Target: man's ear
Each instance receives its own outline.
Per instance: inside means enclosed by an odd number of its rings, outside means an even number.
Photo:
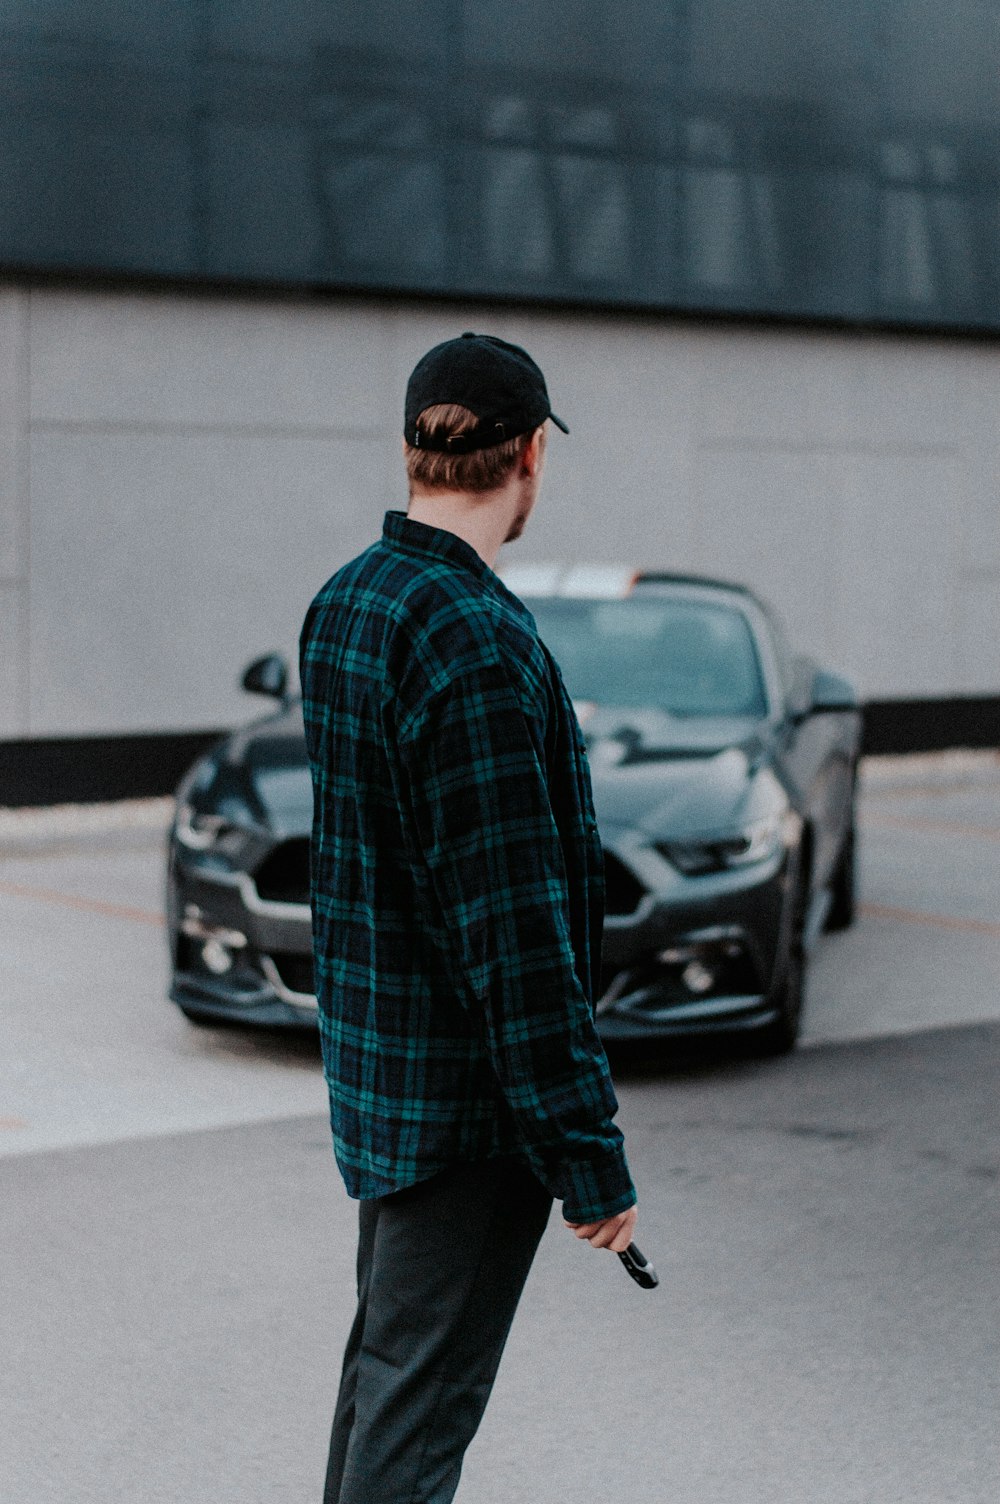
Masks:
[[[533,431],[527,444],[522,452],[521,463],[522,473],[531,476],[536,475],[541,466],[544,455],[545,445],[545,429],[542,425]]]

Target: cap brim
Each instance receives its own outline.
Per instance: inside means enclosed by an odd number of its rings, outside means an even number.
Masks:
[[[549,415],[550,420],[562,431],[566,434],[569,434],[570,430],[563,420],[558,417],[554,413],[550,412]]]

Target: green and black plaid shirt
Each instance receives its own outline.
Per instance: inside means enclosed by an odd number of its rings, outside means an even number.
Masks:
[[[311,855],[315,975],[336,1157],[350,1195],[363,1198],[398,1190],[458,1161],[522,1152],[571,1220],[594,1220],[626,1209],[635,1198],[614,1113],[618,1108],[592,1011],[603,917],[602,856],[582,735],[558,668],[538,637],[533,616],[471,547],[456,535],[389,511],[381,539],[335,573],[310,604],[299,641],[303,712],[315,797]]]

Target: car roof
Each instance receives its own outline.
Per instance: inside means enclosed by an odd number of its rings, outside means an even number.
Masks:
[[[717,577],[694,574],[653,571],[642,571],[637,576],[636,585],[655,584],[676,584],[711,588],[739,594],[748,598],[756,599],[750,588],[742,583]]]
[[[509,589],[520,596],[540,598],[625,598],[648,586],[675,585],[732,593],[763,607],[763,602],[744,584],[718,577],[682,572],[637,569],[623,564],[551,562],[542,563],[510,564],[498,572]]]

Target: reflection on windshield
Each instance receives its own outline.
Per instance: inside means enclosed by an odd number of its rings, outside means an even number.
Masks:
[[[766,705],[759,661],[749,624],[740,612],[723,605],[684,600],[641,600],[634,598],[619,600],[529,600],[541,637],[559,664],[569,693],[575,699],[619,706],[652,707],[680,717],[764,716]]]

